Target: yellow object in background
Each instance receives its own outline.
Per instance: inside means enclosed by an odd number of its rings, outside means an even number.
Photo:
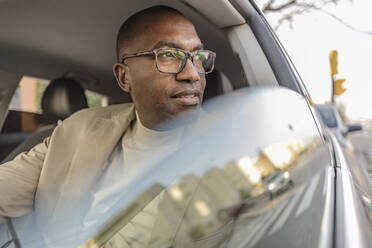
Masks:
[[[338,74],[337,65],[338,67],[338,53],[336,50],[332,50],[329,54],[330,72],[332,83],[332,93],[331,100],[333,104],[334,102],[334,96],[338,96],[344,93],[347,90],[341,85],[347,80],[343,79],[336,79],[336,74]]]
[[[330,69],[330,73],[332,78],[335,74],[338,74],[337,67],[338,63],[337,58],[338,54],[336,50],[332,50],[329,55]]]
[[[346,91],[345,87],[344,89],[342,85],[346,80],[344,79],[336,79],[338,80],[334,80],[333,85],[334,83],[333,88],[333,94],[336,95],[340,95]]]

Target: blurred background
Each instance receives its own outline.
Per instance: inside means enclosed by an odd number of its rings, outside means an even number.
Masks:
[[[256,0],[257,4],[261,9],[289,54],[307,87],[314,102],[320,104],[331,102],[332,88],[332,82],[330,71],[329,55],[332,50],[336,50],[338,55],[338,73],[334,75],[334,79],[346,79],[342,86],[347,91],[335,96],[334,101],[341,115],[346,122],[360,122],[366,127],[371,127],[372,111],[372,81],[370,73],[372,64],[372,15],[371,17],[372,0]]]

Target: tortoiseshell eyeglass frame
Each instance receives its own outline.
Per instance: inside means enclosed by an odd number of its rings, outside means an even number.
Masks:
[[[206,72],[197,72],[200,74],[208,74],[212,72],[214,68],[216,53],[208,50],[199,50],[192,52],[187,51],[177,48],[158,48],[153,50],[140,52],[132,54],[122,56],[121,63],[124,64],[125,59],[136,57],[151,55],[155,55],[155,62],[157,70],[162,73],[171,74],[177,74],[183,70],[186,64],[188,58],[189,60],[189,57],[193,63],[194,56],[199,52],[202,51],[211,53],[214,57],[213,65],[210,71]],[[180,68],[177,72],[167,72],[160,70],[158,64],[157,60],[158,52],[164,50],[169,50],[167,49],[172,49],[177,50],[183,52],[186,56]]]

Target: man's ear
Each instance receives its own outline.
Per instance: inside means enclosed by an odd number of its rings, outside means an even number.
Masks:
[[[128,72],[129,68],[125,65],[120,63],[115,63],[113,66],[113,72],[118,84],[122,90],[128,93],[130,93],[131,89],[131,85],[129,71]]]

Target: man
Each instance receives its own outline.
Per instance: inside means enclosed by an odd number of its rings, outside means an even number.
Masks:
[[[159,48],[178,48],[187,51],[196,51],[204,48],[191,22],[189,21],[177,11],[167,9],[168,13],[161,12],[161,8],[152,8],[152,11],[159,11],[155,14],[147,15],[145,10],[137,15],[130,18],[127,23],[123,25],[119,32],[117,53],[122,63],[118,63],[114,65],[114,73],[121,88],[132,96],[134,105],[140,119],[144,126],[148,128],[153,128],[158,124],[168,119],[173,117],[182,111],[200,106],[205,86],[205,79],[203,74],[199,74],[196,68],[192,65],[192,61],[189,59],[183,69],[179,73],[173,68],[169,68],[171,73],[159,73],[158,69],[165,71],[167,69],[166,64],[163,68],[156,68],[153,57],[148,55],[132,57],[127,55],[140,52],[153,50]],[[158,67],[160,64],[160,59],[158,59]],[[141,21],[137,21],[140,17]],[[162,56],[165,56],[164,51]]]
[[[43,232],[51,231],[50,223],[62,223],[73,213],[76,217],[69,222],[69,226],[77,228],[86,216],[87,211],[111,199],[100,196],[102,192],[114,185],[131,166],[146,154],[147,159],[142,159],[143,164],[154,159],[160,159],[159,154],[163,154],[165,150],[175,147],[182,138],[179,129],[171,125],[163,126],[159,124],[174,118],[183,111],[200,109],[206,82],[204,74],[213,71],[215,53],[205,51],[192,23],[179,12],[169,7],[157,6],[142,11],[132,16],[123,24],[118,33],[117,46],[118,63],[113,66],[114,73],[120,87],[131,95],[133,103],[80,111],[69,118],[56,128],[52,135],[27,153],[21,154],[12,161],[0,166],[0,216],[13,217],[23,216],[34,211],[39,225]],[[118,151],[124,159],[113,165],[112,160],[113,151]]]

